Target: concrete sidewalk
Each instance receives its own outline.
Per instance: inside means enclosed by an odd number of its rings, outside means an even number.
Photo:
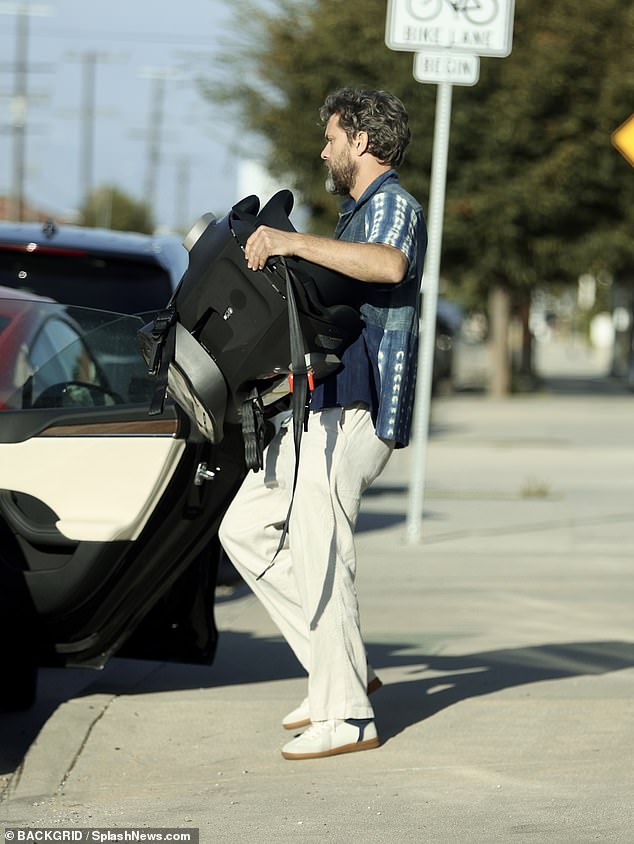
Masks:
[[[216,664],[210,669],[119,661],[53,712],[11,782],[0,806],[0,816],[10,825],[93,827],[199,827],[202,842],[293,842],[305,840],[343,844],[537,842],[630,842],[634,840],[634,518],[634,396],[624,395],[579,396],[542,394],[497,401],[477,396],[452,396],[435,401],[428,459],[423,542],[413,547],[405,542],[411,451],[399,452],[365,500],[359,524],[359,590],[370,659],[386,685],[373,698],[383,746],[377,750],[316,761],[288,762],[278,752],[288,736],[280,727],[281,717],[305,695],[305,679],[256,601],[243,590],[220,595],[217,616],[222,635]]]

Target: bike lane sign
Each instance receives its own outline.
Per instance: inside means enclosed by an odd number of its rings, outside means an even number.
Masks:
[[[388,0],[386,24],[386,44],[390,49],[415,52],[427,49],[450,49],[475,55],[505,57],[511,53],[514,12],[514,0]]]

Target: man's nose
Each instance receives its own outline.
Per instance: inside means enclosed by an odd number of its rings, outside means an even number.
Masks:
[[[327,151],[328,145],[325,145],[321,152],[320,156],[322,160],[326,160],[328,159],[328,155]]]

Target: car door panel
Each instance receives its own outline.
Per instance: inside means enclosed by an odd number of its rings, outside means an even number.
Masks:
[[[66,664],[103,664],[109,653],[116,651],[159,597],[166,594],[186,569],[199,560],[212,571],[217,562],[209,556],[223,514],[245,473],[240,432],[230,432],[221,445],[211,447],[209,443],[189,443],[169,485],[137,540],[132,542],[102,544],[103,554],[110,555],[109,569],[101,567],[101,580],[90,599],[60,615],[59,608],[52,620],[57,653],[63,654]],[[215,478],[200,485],[194,484],[196,469],[203,459],[216,469]],[[31,591],[37,601],[38,590],[33,587],[32,579],[51,577],[51,571],[27,577]],[[113,546],[119,547],[119,558],[113,558]],[[82,543],[77,546],[80,550],[91,543]],[[100,568],[93,560],[93,572]],[[46,595],[50,590],[43,587],[42,592]],[[109,598],[103,600],[104,591]],[[69,591],[66,585],[63,595]],[[85,594],[85,585],[80,591]]]
[[[112,409],[92,408],[83,412],[48,410],[52,423],[46,426],[46,411],[4,411],[0,417],[0,426],[4,434],[19,427],[8,424],[14,415],[25,418],[36,412],[39,422],[39,435],[13,442],[0,442],[0,514],[11,529],[24,561],[25,575],[36,609],[44,616],[60,615],[72,610],[82,596],[91,594],[112,576],[128,545],[138,537],[161,496],[165,491],[186,448],[186,439],[178,434],[179,423],[175,412],[168,412],[168,418],[151,419],[143,406],[128,409],[119,419],[112,420]]]
[[[70,422],[45,430],[41,436],[22,443],[0,443],[0,476],[4,490],[0,495],[0,517],[10,526],[24,563],[24,577],[37,612],[50,629],[49,638],[55,642],[55,650],[67,664],[103,664],[153,604],[206,548],[214,537],[221,517],[244,474],[240,432],[230,432],[219,447],[167,433],[151,437],[138,434],[151,420],[127,421],[121,425],[122,434],[106,439],[119,458],[109,467],[105,458],[95,463],[94,455],[103,441],[93,433],[103,423],[86,421],[85,425]],[[63,467],[72,454],[72,460],[96,477],[99,469],[110,473],[111,488],[103,492],[93,480],[88,484]],[[88,500],[93,491],[111,509],[114,496],[120,518],[94,523],[95,501]],[[199,463],[206,462],[216,470],[215,478],[200,485],[193,483]],[[42,466],[58,467],[57,485],[66,490],[58,495],[49,479],[42,488]],[[153,474],[144,487],[149,499],[145,500],[124,486],[138,487],[137,477],[140,470]],[[40,501],[43,488],[48,490],[64,515]],[[19,469],[28,467],[27,480],[19,479]],[[131,501],[136,508],[133,519],[127,511]],[[123,482],[115,475],[124,463]],[[68,531],[71,511],[76,522]],[[106,423],[111,434],[117,423]],[[93,432],[85,437],[79,433],[82,429]],[[17,489],[7,489],[8,478]],[[30,444],[37,446],[34,450],[22,450]]]
[[[64,307],[53,302],[6,296],[1,302],[6,323],[0,325],[0,618],[9,619],[1,630],[25,644],[33,638],[46,653],[45,662],[100,666],[134,633],[138,640],[145,617],[167,603],[170,611],[159,625],[165,647],[151,659],[166,651],[213,657],[213,630],[196,645],[185,617],[194,606],[213,612],[213,589],[218,556],[217,527],[245,472],[240,428],[228,430],[222,443],[214,445],[191,431],[187,417],[169,401],[160,416],[148,416],[148,402],[154,388],[135,345],[140,318]],[[180,647],[176,649],[173,628],[180,626]],[[24,659],[30,659],[30,645],[24,645]],[[213,469],[200,476],[201,463]]]
[[[0,443],[1,478],[4,489],[25,493],[38,498],[57,515],[56,526],[62,535],[72,540],[105,542],[136,539],[169,481],[185,447],[184,442],[169,435],[146,436],[131,434],[101,436],[63,434],[45,435],[20,443],[10,444]]]
[[[213,615],[214,592],[220,551],[216,530],[245,473],[243,440],[239,426],[227,424],[223,441],[214,445],[191,430],[188,418],[169,400],[160,416],[148,416],[149,401],[156,387],[137,348],[137,332],[144,322],[140,317],[80,308],[0,288],[0,639],[13,642],[9,656],[0,648],[0,668],[19,685],[19,666],[30,679],[22,700],[33,695],[34,664],[102,667],[113,653],[142,658],[212,662],[217,636]]]

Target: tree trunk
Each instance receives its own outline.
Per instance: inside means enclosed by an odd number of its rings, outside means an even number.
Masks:
[[[511,304],[509,289],[501,285],[495,285],[491,290],[489,296],[489,342],[491,366],[489,382],[489,394],[494,397],[503,397],[510,394],[511,386],[511,365],[509,347],[509,335]]]
[[[534,376],[533,363],[533,338],[529,323],[530,313],[530,296],[523,295],[519,307],[519,318],[521,326],[521,345],[518,363],[517,372],[520,376],[524,376],[530,379]]]
[[[518,392],[534,391],[540,382],[534,367],[534,338],[530,326],[531,297],[529,291],[520,291],[519,300],[516,307],[516,316],[518,333],[517,346],[513,351],[512,362],[512,392]]]

